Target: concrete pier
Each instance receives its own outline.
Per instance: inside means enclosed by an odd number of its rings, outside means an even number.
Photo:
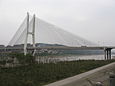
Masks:
[[[104,50],[105,60],[111,60],[111,49],[113,48],[105,48]]]

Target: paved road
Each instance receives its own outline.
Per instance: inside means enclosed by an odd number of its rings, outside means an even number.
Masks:
[[[107,73],[114,71],[115,71],[115,62],[110,64],[109,64],[102,67],[97,68],[93,70],[80,74],[66,79],[55,82],[48,85],[44,85],[47,86],[92,86],[87,80],[87,78],[93,82],[103,82],[104,84],[104,86],[108,86],[109,82],[109,74]]]

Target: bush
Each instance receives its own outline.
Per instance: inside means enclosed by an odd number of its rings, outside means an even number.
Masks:
[[[24,86],[35,86],[33,82],[34,81],[27,80],[29,81],[26,81]]]
[[[22,53],[14,53],[9,56],[12,58],[16,58],[18,60],[19,64],[24,64],[22,65],[29,64],[34,64],[35,62],[35,57],[30,54],[25,55]]]
[[[53,63],[49,63],[41,64],[43,63],[38,64],[34,64],[23,66],[11,68],[1,68],[0,71],[0,86],[42,86],[49,83],[62,79],[76,75],[80,73],[85,72],[92,69],[99,67],[103,65],[108,64],[114,61],[110,60],[112,61],[96,61],[92,60],[88,61],[88,60],[86,61],[78,61],[62,62],[58,62],[57,64]]]

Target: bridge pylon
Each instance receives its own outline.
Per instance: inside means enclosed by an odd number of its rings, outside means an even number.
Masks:
[[[27,55],[27,49],[28,37],[30,34],[32,37],[32,41],[33,49],[34,49],[32,53],[33,55],[33,57],[36,51],[35,46],[35,13],[33,16],[33,25],[31,33],[29,30],[29,23],[30,25],[29,20],[29,13],[27,11],[27,23],[26,36],[24,46],[24,55]]]

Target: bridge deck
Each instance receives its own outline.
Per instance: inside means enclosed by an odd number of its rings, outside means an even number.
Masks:
[[[48,46],[44,47],[34,47],[36,48],[32,47],[28,47],[27,49],[31,49],[29,50],[34,49],[77,49],[90,50],[100,50],[111,49],[115,49],[115,47],[113,46],[87,46],[77,47],[73,47],[61,46],[57,47],[53,46]],[[3,47],[5,48],[0,48],[0,50],[5,50],[3,49],[11,50],[15,49],[16,51],[16,49],[20,50],[21,49],[22,51],[23,47]]]

